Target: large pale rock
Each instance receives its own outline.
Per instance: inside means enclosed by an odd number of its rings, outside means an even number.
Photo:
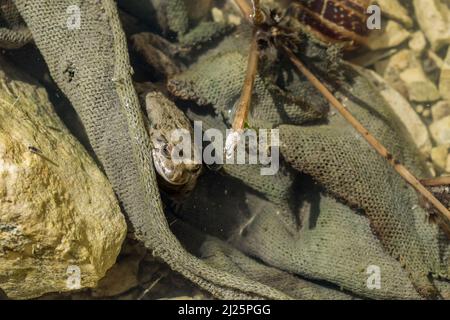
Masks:
[[[10,298],[30,298],[57,291],[68,291],[80,288],[94,287],[115,262],[126,233],[126,224],[109,182],[77,140],[71,135],[56,115],[43,88],[18,80],[16,73],[9,70],[5,73],[5,66],[0,57],[0,109],[0,286]]]
[[[435,167],[440,173],[445,171],[447,166],[447,160],[449,156],[450,144],[446,144],[448,145],[441,145],[432,149],[431,154],[431,158],[433,163]]]

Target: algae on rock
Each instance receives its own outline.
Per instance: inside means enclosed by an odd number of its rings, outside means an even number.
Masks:
[[[49,292],[64,291],[95,286],[115,262],[126,233],[126,224],[110,184],[104,175],[82,146],[68,131],[55,113],[44,88],[19,80],[21,76],[8,68],[0,71],[0,286],[10,298],[21,299],[37,297]],[[76,279],[78,271],[80,282]]]

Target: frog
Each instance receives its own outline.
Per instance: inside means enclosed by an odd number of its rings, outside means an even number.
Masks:
[[[197,161],[195,156],[198,151],[191,139],[191,158],[183,157],[183,162],[175,158],[176,146],[181,141],[172,134],[176,130],[182,130],[189,133],[191,138],[193,137],[193,130],[190,121],[180,109],[160,91],[150,91],[143,94],[144,106],[147,117],[145,122],[152,146],[152,156],[159,186],[173,200],[178,201],[183,199],[189,195],[194,188],[201,173],[203,167],[201,162]]]

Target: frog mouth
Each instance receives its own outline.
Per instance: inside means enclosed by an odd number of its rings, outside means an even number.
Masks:
[[[157,172],[162,179],[170,185],[175,186],[183,186],[189,183],[193,180],[195,180],[196,175],[192,172],[186,168],[185,164],[176,164],[170,159],[161,154],[158,150],[154,150],[153,155],[154,165]]]

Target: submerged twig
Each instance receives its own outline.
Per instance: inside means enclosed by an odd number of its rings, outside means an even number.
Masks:
[[[422,179],[421,182],[424,186],[433,186],[431,187],[439,186],[443,186],[447,185],[450,186],[450,176],[446,176],[446,177],[433,178],[429,179]]]
[[[144,290],[142,294],[139,296],[137,300],[142,300],[157,284],[168,274],[163,274],[150,284],[150,286]]]
[[[45,156],[41,150],[33,146],[28,146],[28,151],[38,156],[52,164],[58,167],[58,164],[56,163],[46,156]]]
[[[331,104],[365,139],[382,157],[386,159],[401,176],[404,180],[420,193],[429,203],[431,203],[442,216],[439,220],[441,224],[445,224],[444,228],[448,230],[450,223],[450,212],[425,186],[402,164],[358,121],[346,108],[326,87],[299,59],[290,49],[285,46],[283,48],[290,60],[296,67],[308,80]]]
[[[251,23],[255,22],[258,23],[261,21],[262,16],[260,7],[259,0],[252,0],[253,9],[252,7],[247,0],[234,0],[234,1],[241,11],[242,14],[247,21]]]
[[[259,54],[257,38],[257,26],[263,21],[264,17],[260,7],[260,0],[252,0],[253,9],[246,0],[234,0],[247,20],[252,23],[254,28],[253,32],[252,41],[250,49],[245,80],[234,118],[232,128],[234,132],[240,132],[244,129],[251,104],[251,100],[259,62]]]
[[[234,131],[241,131],[244,129],[246,120],[249,112],[253,90],[254,84],[256,77],[258,66],[259,59],[257,39],[256,38],[256,31],[254,31],[253,34],[252,42],[249,54],[246,76],[245,79],[241,94],[235,114],[233,122],[232,127]]]

